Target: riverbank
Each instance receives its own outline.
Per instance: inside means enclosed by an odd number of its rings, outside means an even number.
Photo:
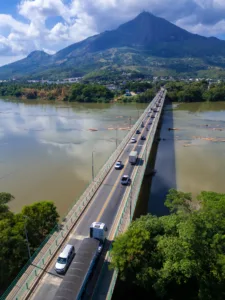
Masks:
[[[113,90],[109,89],[111,87],[98,84],[88,83],[60,84],[34,83],[2,82],[4,83],[0,83],[0,97],[7,97],[14,100],[21,101],[38,101],[67,102],[90,103],[113,103],[117,102],[124,103],[149,103],[154,97],[156,92],[159,87],[154,86],[150,83],[146,82],[127,82],[119,86],[113,86]]]
[[[95,102],[93,103],[100,102],[108,103],[114,99],[114,93],[104,86],[96,84],[82,84],[78,83],[72,84],[44,84],[38,83],[34,84],[26,83],[0,83],[0,96],[5,97],[12,97],[22,101],[27,100],[39,100],[56,101],[79,102],[88,103]]]

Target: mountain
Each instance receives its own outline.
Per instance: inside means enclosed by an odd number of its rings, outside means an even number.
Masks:
[[[28,57],[0,68],[0,79],[5,79],[14,77],[41,78],[50,78],[52,79],[79,76],[86,74],[102,72],[109,70],[125,71],[124,70],[141,72],[155,75],[194,74],[196,75],[205,73],[214,75],[217,72],[222,72],[225,67],[225,41],[212,37],[208,38],[191,33],[178,27],[164,19],[147,12],[143,12],[134,19],[120,26],[115,30],[104,32],[86,39],[78,43],[73,44],[61,50],[53,55],[49,55],[42,51],[35,51],[28,55]]]

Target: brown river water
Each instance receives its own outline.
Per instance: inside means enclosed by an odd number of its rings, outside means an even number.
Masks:
[[[146,104],[67,104],[47,103],[43,104],[37,103],[19,103],[0,100],[0,192],[8,192],[16,197],[10,204],[11,209],[16,212],[20,211],[23,206],[42,200],[49,200],[54,201],[62,217],[85,189],[92,177],[92,151],[94,151],[94,169],[95,175],[116,147],[116,138],[118,144],[127,133],[129,126],[135,123],[142,111],[146,108]],[[97,131],[90,131],[90,129],[97,129]]]
[[[87,104],[27,103],[19,103],[0,100],[0,191],[9,192],[16,197],[10,204],[11,209],[16,212],[20,211],[23,206],[41,200],[49,200],[54,201],[62,217],[82,193],[92,177],[92,151],[94,151],[94,167],[95,175],[116,147],[116,136],[118,144],[127,133],[127,129],[134,123],[147,105],[141,104]],[[191,103],[165,107],[165,110],[155,164],[156,174],[152,181],[149,199],[148,211],[157,215],[162,215],[168,213],[163,204],[168,189],[173,187],[186,192],[192,192],[195,197],[201,190],[208,190],[225,193],[225,103]],[[168,131],[168,128],[176,128],[180,130]],[[98,131],[90,131],[91,128]]]

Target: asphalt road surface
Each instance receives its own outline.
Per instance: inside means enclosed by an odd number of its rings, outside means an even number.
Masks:
[[[124,194],[127,187],[121,185],[120,181],[123,175],[128,175],[132,178],[132,174],[135,168],[140,166],[133,166],[128,162],[130,152],[134,150],[140,153],[145,142],[140,139],[142,135],[146,136],[148,132],[146,128],[151,128],[148,124],[152,119],[146,114],[144,119],[145,124],[145,128],[140,128],[141,134],[135,134],[134,136],[138,142],[134,144],[128,143],[125,148],[119,159],[121,160],[124,166],[121,170],[116,170],[112,168],[97,192],[86,210],[79,220],[73,231],[58,253],[60,253],[62,249],[67,243],[75,245],[75,251],[77,251],[83,239],[84,238],[89,236],[89,226],[95,221],[106,223],[109,233],[118,209]],[[54,269],[55,259],[48,268],[48,272],[44,275],[35,289],[30,299],[41,300],[45,299],[50,300],[54,299],[55,294],[63,278],[63,276],[56,273]]]

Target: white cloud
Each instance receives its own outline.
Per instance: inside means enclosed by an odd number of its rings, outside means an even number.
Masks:
[[[58,50],[73,43],[100,32],[118,27],[121,24],[130,20],[144,10],[165,18],[174,23],[192,32],[202,34],[208,36],[225,34],[225,0],[178,0],[174,6],[174,0],[102,0],[73,0],[69,1],[59,0],[23,0],[17,3],[18,14],[23,17],[24,21],[19,21],[11,15],[0,14],[0,65],[3,60],[5,55],[12,58],[6,58],[6,63],[11,61],[18,57],[23,57],[33,50],[47,50],[48,53],[53,53]],[[60,17],[58,22],[53,24],[51,28],[47,27],[46,23],[49,19]]]

